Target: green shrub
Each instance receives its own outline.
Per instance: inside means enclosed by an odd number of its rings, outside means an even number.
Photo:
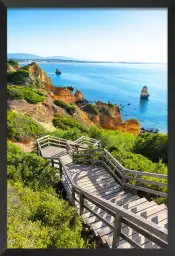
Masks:
[[[24,99],[25,95],[24,97],[24,91],[20,89],[16,86],[7,86],[7,90],[8,98],[14,100],[20,99]]]
[[[113,116],[109,107],[108,106],[104,106],[100,111],[101,112],[108,116],[112,118]]]
[[[56,128],[59,128],[64,130],[68,130],[70,128],[77,128],[82,131],[85,132],[87,131],[87,128],[82,124],[80,122],[69,116],[57,116],[53,119],[53,123]]]
[[[50,166],[50,162],[39,156],[33,153],[25,153],[12,143],[8,143],[8,149],[7,147],[8,152],[7,161],[7,174],[8,180],[12,180],[16,182],[20,181],[21,182],[25,185],[35,190],[42,191],[47,189],[48,190],[52,192],[55,185],[58,181],[59,180],[57,174],[58,173],[57,169]]]
[[[25,70],[21,70],[14,72],[12,75],[12,83],[14,84],[18,84],[16,85],[20,84],[24,84],[26,82],[26,78],[29,77],[29,72]]]
[[[99,113],[99,111],[96,105],[94,104],[88,104],[82,109],[88,113],[96,115],[100,114]]]
[[[136,153],[139,153],[147,157],[153,161],[156,162],[158,162],[161,158],[163,162],[167,164],[168,162],[168,137],[166,134],[162,134],[158,133],[156,134],[146,133],[142,133],[138,138],[137,142],[133,151]]]
[[[60,129],[57,129],[57,130],[50,133],[51,136],[54,136],[59,138],[63,138],[68,140],[72,140],[73,141],[81,137],[82,136],[87,136],[87,133],[83,132],[77,128],[69,128],[68,130],[64,130],[64,131]]]
[[[8,111],[7,116],[7,126],[8,138],[14,141],[25,142],[26,140],[26,142],[32,139],[32,138],[36,138],[47,134],[47,132],[40,124],[35,121],[30,117],[26,115],[17,113],[10,111]]]
[[[115,130],[110,130],[102,129],[95,127],[90,127],[89,130],[89,136],[98,140],[100,140],[101,143],[104,148],[105,146],[108,150],[109,149],[113,147],[120,148],[127,151],[131,151],[133,148],[137,139],[137,136],[131,133],[124,133],[118,130],[114,131]]]
[[[110,102],[108,102],[108,106],[111,108],[113,108],[115,105]]]
[[[7,89],[8,97],[13,100],[20,99],[24,99],[28,102],[32,104],[36,104],[45,100],[44,93],[40,91],[35,89],[31,89],[27,87],[21,86],[8,86]]]
[[[8,72],[7,75],[7,81],[8,83],[12,83],[12,79],[14,72]]]
[[[65,109],[69,114],[73,114],[75,112],[76,108],[77,107],[73,104],[69,104],[61,100],[56,100],[55,99],[54,104],[60,107]]]
[[[19,63],[17,61],[13,60],[8,60],[7,63],[7,67],[11,65],[12,66],[15,68],[18,68],[19,67]]]
[[[34,191],[29,188],[25,187],[19,182],[12,184],[8,183],[8,221],[7,238],[8,248],[89,248],[90,244],[81,237],[82,225],[81,219],[76,212],[74,208],[68,205],[68,203],[46,192],[42,192]],[[74,225],[70,226],[71,221]]]
[[[17,85],[22,84],[24,84],[26,82],[26,78],[29,77],[29,72],[26,70],[19,70],[14,72],[8,73],[7,74],[7,82],[12,83]]]

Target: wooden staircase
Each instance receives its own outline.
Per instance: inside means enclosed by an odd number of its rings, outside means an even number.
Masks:
[[[52,165],[58,168],[62,182],[68,196],[70,203],[75,207],[85,223],[94,231],[95,235],[99,237],[104,246],[111,248],[162,248],[167,247],[168,222],[167,211],[167,206],[163,204],[159,205],[153,201],[149,201],[145,198],[140,198],[135,192],[139,190],[149,192],[156,195],[167,196],[167,194],[158,190],[154,191],[138,184],[138,180],[142,182],[142,174],[136,171],[127,170],[115,159],[103,149],[87,149],[87,145],[92,145],[96,147],[101,144],[93,139],[82,138],[74,142],[47,136],[37,140],[38,148],[38,153],[44,157],[50,159]],[[135,178],[136,185],[127,184],[128,177]],[[151,174],[155,177],[163,178],[160,174]],[[136,172],[137,177],[130,176]],[[131,174],[127,177],[127,171]],[[163,175],[164,179],[168,178]],[[152,176],[149,172],[148,176]]]

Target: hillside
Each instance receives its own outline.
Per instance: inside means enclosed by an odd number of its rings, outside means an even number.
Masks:
[[[89,239],[89,232],[85,236],[86,231],[81,218],[77,215],[75,211],[65,200],[57,172],[55,168],[51,167],[49,162],[36,154],[36,138],[49,134],[62,138],[71,140],[75,140],[83,135],[98,139],[104,147],[122,163],[126,168],[140,171],[167,174],[168,154],[168,139],[167,135],[146,133],[141,135],[139,122],[135,119],[131,119],[123,122],[120,108],[116,105],[110,103],[104,103],[99,101],[95,104],[91,104],[84,98],[83,93],[78,90],[74,93],[72,86],[62,87],[56,87],[52,85],[51,80],[41,67],[34,62],[29,65],[20,68],[18,63],[14,61],[8,61],[7,66],[7,79],[8,107],[7,120],[8,142],[7,174],[8,180],[8,248],[91,248],[98,247],[98,242],[94,243],[94,239]],[[159,203],[163,202],[167,203],[166,199],[154,197],[153,199]],[[161,191],[167,189],[162,186]]]
[[[53,86],[50,79],[46,73],[36,63],[32,62],[32,63],[17,70],[8,70],[7,76],[8,86],[9,84],[8,90],[11,90],[12,98],[9,93],[9,99],[16,100],[22,99],[27,100],[19,96],[20,92],[22,88],[13,86],[16,85],[24,85],[32,89],[37,89],[45,93],[45,99],[39,109],[43,109],[43,112],[48,111],[48,109],[52,109],[52,113],[50,112],[52,119],[54,116],[53,109],[58,109],[55,105],[60,106],[62,101],[68,104],[74,104],[74,108],[75,110],[72,116],[82,122],[89,126],[92,125],[96,125],[99,127],[107,129],[122,130],[122,131],[135,133],[137,136],[140,132],[140,123],[136,120],[128,120],[123,123],[122,118],[119,107],[110,103],[97,102],[96,104],[89,104],[87,100],[84,100],[83,94],[78,90],[73,94],[69,87],[57,87]],[[9,103],[9,109],[13,104],[13,107],[16,103],[16,107],[20,112],[20,107],[24,106],[25,102],[23,100],[23,104],[17,102]],[[65,106],[62,105],[61,108],[65,110]],[[14,92],[18,94],[15,98]],[[13,68],[13,66],[9,66],[9,68]],[[25,109],[28,107],[26,103]],[[59,114],[59,110],[55,113]],[[25,110],[23,108],[22,107],[21,111]],[[63,114],[61,109],[60,114]],[[57,101],[56,105],[55,103],[56,99]],[[47,122],[47,119],[44,120]]]

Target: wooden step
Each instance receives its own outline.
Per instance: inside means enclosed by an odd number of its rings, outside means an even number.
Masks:
[[[158,227],[159,225],[160,227],[168,229],[168,218],[165,219],[158,223]]]
[[[116,195],[118,196],[113,197],[110,201],[113,203],[115,203],[126,196],[128,194],[124,191],[119,191],[121,192]]]
[[[114,184],[113,182],[109,188],[100,188],[100,192],[103,192],[101,193],[106,192],[107,192],[107,193],[117,188],[117,189],[120,188],[120,185],[116,184],[116,182],[114,182]],[[96,192],[96,190],[97,192],[96,187],[92,188],[87,188],[86,186],[86,191],[88,189],[89,192],[92,193]]]
[[[158,246],[153,243],[150,242],[149,239],[146,238],[142,235],[137,232],[131,228],[130,228],[127,226],[122,225],[122,233],[123,233],[132,239],[132,241],[133,241],[140,246],[144,247],[144,243],[145,244],[149,242],[151,243],[147,244],[147,248],[157,248]],[[111,232],[103,236],[104,232],[102,233],[101,234],[99,230],[99,234],[101,237],[102,241],[107,243],[109,247],[111,247],[113,238],[113,232],[111,229]],[[160,225],[160,223],[157,224]],[[107,231],[106,229],[105,231]]]
[[[140,198],[136,195],[134,196],[131,194],[127,194],[127,196],[122,199],[119,200],[115,203],[120,206],[121,206],[125,204],[136,200]]]
[[[123,208],[128,209],[129,209],[136,206],[145,202],[148,202],[146,198],[141,198],[132,202],[127,203],[123,205]]]
[[[104,177],[101,175],[97,176],[99,177],[92,176],[94,177],[90,176],[86,176],[82,178],[77,177],[73,179],[79,186],[85,185],[86,186],[90,185],[89,183],[95,184],[94,183],[98,184],[109,183],[107,182],[111,183],[115,180],[110,176],[111,177],[105,177],[104,175]]]
[[[132,207],[127,210],[129,210],[134,213],[139,212],[145,209],[147,209],[153,206],[157,205],[157,203],[153,201],[149,202],[147,202],[149,201],[145,202],[136,206]]]
[[[161,211],[167,209],[167,207],[163,204],[159,205],[155,205],[154,207],[144,210],[140,211],[140,216],[142,216],[144,218],[148,218],[148,216],[157,214]]]
[[[93,230],[95,230],[101,227],[105,226],[105,223],[99,220],[98,221],[94,215],[92,218],[92,219],[89,220],[89,224],[92,226]],[[143,199],[139,199],[134,201],[132,201],[128,203],[129,205],[129,206],[133,207],[131,206],[139,205],[141,203],[147,202],[147,201],[144,197]],[[106,214],[107,219],[106,219],[108,222],[113,223],[114,218],[112,217],[108,214]]]
[[[147,248],[156,249],[161,249],[161,247],[154,243],[150,241],[142,245],[142,248],[147,249]]]
[[[163,210],[157,213],[151,215],[147,217],[147,219],[155,223],[156,224],[157,224],[162,221],[162,220],[167,219],[167,215],[168,215],[166,208],[165,210]]]

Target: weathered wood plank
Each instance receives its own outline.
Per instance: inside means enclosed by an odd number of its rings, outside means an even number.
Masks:
[[[167,175],[159,174],[148,172],[144,172],[131,170],[125,169],[126,171],[126,173],[132,174],[140,176],[147,176],[159,178],[166,179],[168,179],[168,176]]]
[[[129,180],[135,180],[142,183],[150,184],[154,185],[163,186],[167,187],[168,185],[169,184],[165,183],[149,180],[143,179],[130,176],[126,176],[125,178]]]
[[[146,192],[152,194],[158,195],[163,197],[167,197],[168,195],[168,194],[163,192],[154,190],[148,188],[140,187],[142,186],[137,186],[126,183],[123,184],[127,187],[128,187],[138,190]]]
[[[127,209],[131,209],[129,208],[134,207],[142,203],[147,202],[148,202],[146,198],[141,198],[137,200],[132,202],[127,203],[123,205],[123,208]]]
[[[167,213],[167,207],[163,204],[161,205],[155,205],[154,207],[148,208],[150,209],[140,211],[140,215],[145,218],[148,218],[151,214],[151,216],[156,214],[158,215],[160,211],[165,210],[166,210]]]

